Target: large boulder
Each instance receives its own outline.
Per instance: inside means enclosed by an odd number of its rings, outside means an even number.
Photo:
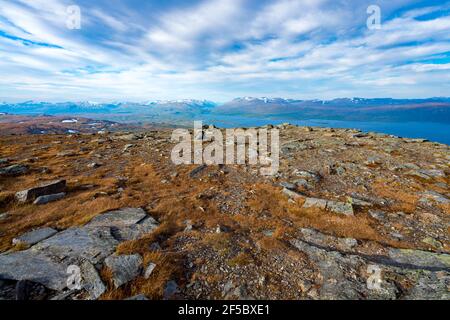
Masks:
[[[41,196],[49,195],[53,194],[62,193],[66,190],[66,180],[55,180],[57,181],[48,182],[37,187],[32,188],[25,190],[17,192],[15,196],[18,201],[22,203],[33,200]]]
[[[94,228],[84,227],[78,227],[74,228],[70,228],[57,234],[52,237],[40,242],[33,247],[35,249],[56,257],[61,260],[68,260],[76,262],[81,259],[85,259],[94,265],[102,261],[108,256],[112,254],[119,242],[112,236],[110,228],[106,227],[98,227]]]
[[[42,284],[48,288],[59,291],[63,290],[67,284],[67,265],[56,260],[41,252],[31,249],[0,255],[0,279],[17,280],[28,280]]]

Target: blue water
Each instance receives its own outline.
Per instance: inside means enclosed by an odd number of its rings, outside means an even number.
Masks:
[[[444,143],[450,145],[450,124],[442,123],[420,122],[369,122],[351,121],[329,120],[316,119],[306,120],[279,119],[257,118],[253,118],[234,116],[221,116],[203,120],[214,124],[219,127],[227,128],[238,127],[250,127],[271,124],[275,125],[287,122],[292,124],[304,126],[359,129],[365,132],[374,132],[390,134],[402,137],[413,138],[423,138],[435,142]]]

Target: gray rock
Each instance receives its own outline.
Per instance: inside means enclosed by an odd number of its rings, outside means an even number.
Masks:
[[[54,194],[48,195],[40,196],[36,198],[36,199],[33,203],[36,205],[41,205],[56,201],[57,201],[65,197],[66,195],[67,194],[63,192],[61,193]]]
[[[313,207],[322,209],[326,209],[327,205],[327,200],[314,198],[306,198],[304,205],[303,203],[303,208],[311,208]]]
[[[102,261],[108,256],[112,254],[119,242],[112,236],[111,231],[109,227],[97,227],[93,228],[87,227],[75,227],[62,231],[51,237],[38,243],[32,247],[34,250],[38,250],[54,257],[60,260],[69,260],[72,262],[85,259],[94,265]]]
[[[29,169],[28,165],[16,164],[14,165],[13,165],[3,168],[0,169],[0,176],[15,176],[22,175],[28,173]]]
[[[132,141],[140,139],[141,137],[135,134],[124,134],[126,135],[121,135],[113,137],[114,140],[128,141]]]
[[[74,151],[70,150],[66,150],[64,151],[58,152],[57,155],[59,157],[72,157],[77,155],[78,154]]]
[[[123,241],[136,240],[141,238],[145,235],[150,233],[160,225],[155,219],[151,217],[148,217],[136,224],[128,226],[121,226],[117,227],[113,226],[111,228],[112,236],[119,241]]]
[[[428,191],[427,191],[422,194],[424,198],[425,199],[420,199],[419,201],[423,202],[427,202],[427,199],[431,199],[437,202],[441,203],[446,204],[450,203],[450,200],[448,199],[443,195],[437,192],[430,190]]]
[[[308,180],[312,180],[316,182],[318,182],[321,180],[321,176],[318,173],[310,171],[303,170],[299,170],[295,169],[293,173],[295,175],[303,178]]]
[[[54,290],[61,291],[66,287],[67,277],[66,271],[67,265],[51,258],[43,253],[29,248],[28,250],[4,254],[0,255],[0,279],[17,280],[28,280],[42,284],[47,287]]]
[[[296,185],[295,186],[307,189],[311,188],[311,186],[308,182],[307,180],[303,179],[297,179],[292,182]]]
[[[150,277],[153,272],[154,268],[155,270],[156,264],[152,263],[150,263],[145,270],[144,274],[144,278],[147,279]]]
[[[15,245],[20,244],[24,244],[30,246],[31,246],[56,234],[58,232],[54,229],[49,227],[45,227],[28,232],[18,237],[13,239],[12,242]]]
[[[304,196],[297,192],[290,190],[286,188],[283,188],[283,193],[287,195],[290,198],[295,199],[304,198]]]
[[[101,166],[102,165],[96,162],[93,162],[89,164],[88,163],[87,167],[93,169],[97,168]]]
[[[352,198],[351,196],[350,201],[351,203],[356,206],[361,207],[369,207],[373,206],[373,204],[367,201],[361,200],[362,199]]]
[[[66,188],[66,180],[57,180],[55,181],[49,182],[36,187],[18,192],[15,195],[17,200],[22,203],[29,201],[41,196],[53,194],[60,193],[64,192]]]
[[[113,255],[105,259],[105,265],[111,270],[112,274],[112,279],[115,287],[117,288],[126,283],[132,280],[137,277],[140,273],[142,264],[142,257],[138,254],[131,255],[123,255],[117,256]]]
[[[130,149],[134,147],[134,144],[126,144],[124,147],[122,152],[126,152]]]
[[[176,282],[172,280],[168,282],[167,282],[166,286],[165,286],[163,294],[164,300],[166,300],[174,298],[175,295],[179,293],[179,288]]]
[[[82,280],[82,285],[83,289],[89,293],[89,299],[96,300],[106,291],[106,287],[102,281],[96,269],[92,264],[87,261],[83,261],[80,267]]]
[[[144,219],[147,215],[142,208],[125,208],[117,210],[107,212],[93,218],[86,226],[91,227],[105,226],[112,227],[128,227],[137,223]]]
[[[369,215],[373,218],[380,221],[384,221],[386,218],[386,213],[380,210],[369,210]]]
[[[353,216],[354,214],[353,208],[351,204],[349,203],[339,202],[331,201],[327,201],[326,209],[335,213],[343,214],[347,216]]]
[[[281,182],[280,185],[281,186],[285,188],[290,190],[294,190],[296,187],[293,183],[285,182]]]
[[[404,266],[405,268],[420,269],[435,271],[445,270],[450,273],[450,254],[441,254],[419,250],[407,249],[399,249],[391,248],[388,255],[391,260],[389,263],[395,263],[393,264]]]

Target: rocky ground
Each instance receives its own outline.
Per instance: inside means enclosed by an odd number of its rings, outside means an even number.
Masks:
[[[279,173],[271,178],[258,175],[258,166],[236,165],[213,166],[175,165],[169,160],[173,144],[170,130],[158,130],[139,133],[103,133],[60,135],[0,136],[0,296],[5,299],[450,299],[450,294],[450,195],[449,186],[450,146],[421,140],[340,129],[312,128],[280,125],[281,148]]]

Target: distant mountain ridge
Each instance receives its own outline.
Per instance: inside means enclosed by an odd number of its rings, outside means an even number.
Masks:
[[[305,100],[259,97],[261,98],[243,97],[221,104],[206,100],[183,99],[179,100],[152,100],[144,102],[121,102],[99,103],[90,101],[74,102],[61,102],[57,103],[47,102],[29,101],[18,103],[0,103],[0,112],[15,114],[81,115],[90,114],[98,114],[124,116],[141,115],[154,121],[160,118],[189,119],[210,115],[220,116],[264,117],[294,119],[324,119],[362,121],[421,121],[450,123],[450,98],[440,97],[423,99],[363,98],[340,98],[329,100]]]

